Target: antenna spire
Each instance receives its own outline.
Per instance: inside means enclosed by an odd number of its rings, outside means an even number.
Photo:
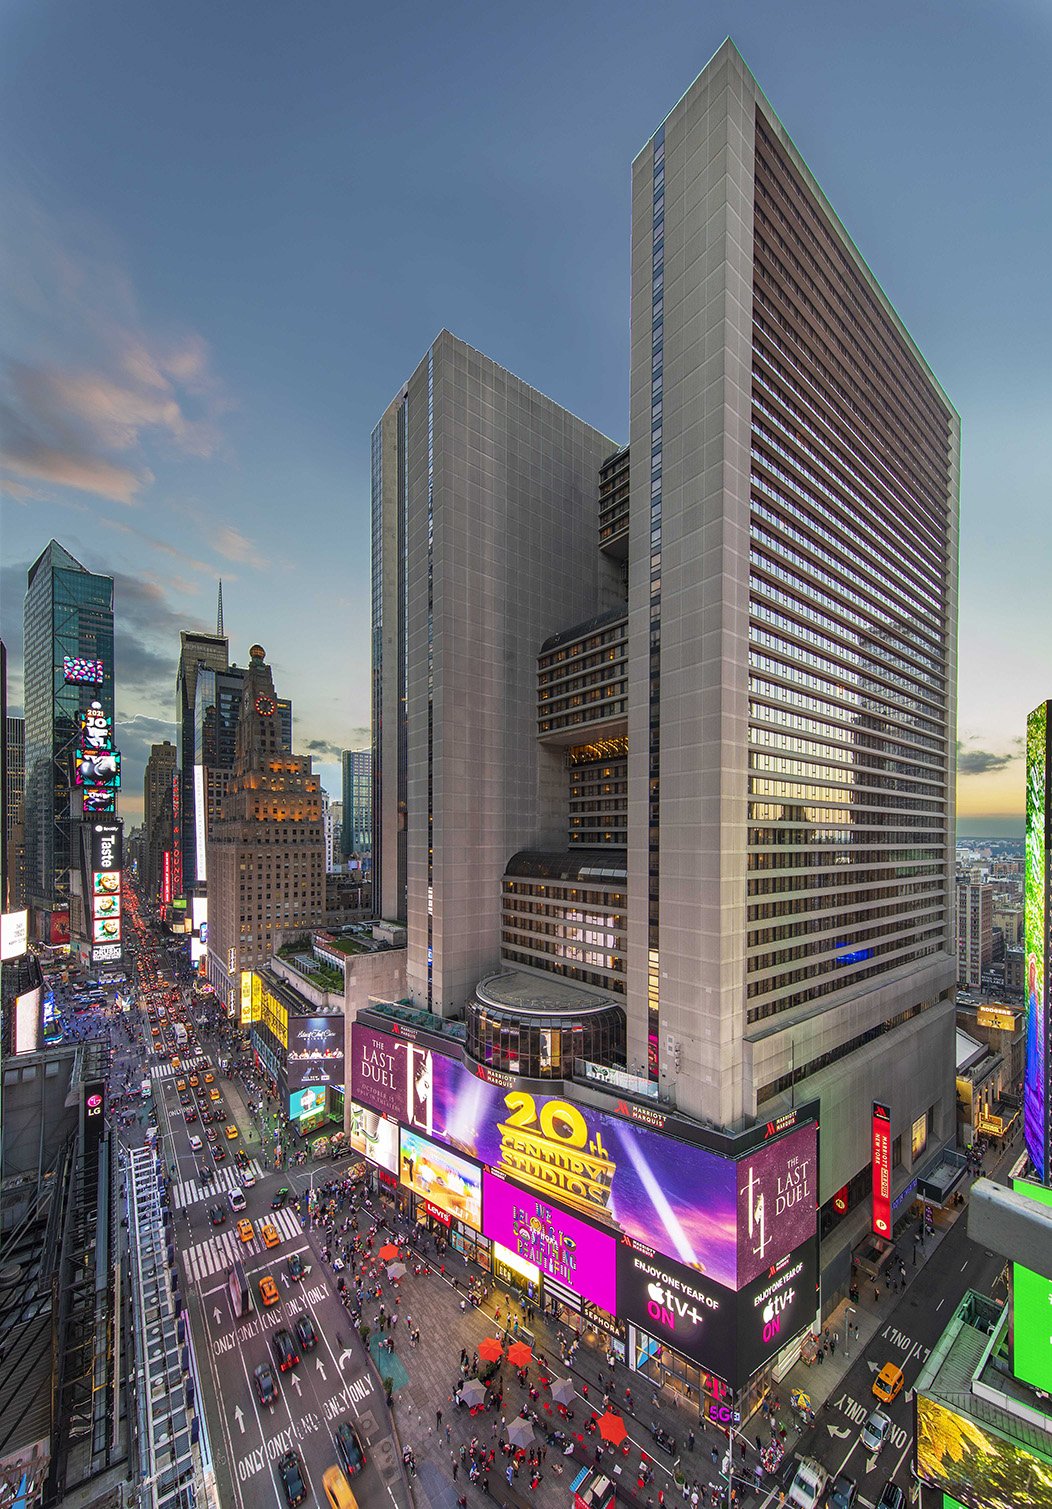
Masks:
[[[217,624],[217,636],[222,637],[224,632],[223,617],[223,603],[222,580],[220,577],[218,589]]]

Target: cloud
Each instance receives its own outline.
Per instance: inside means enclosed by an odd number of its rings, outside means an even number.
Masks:
[[[221,526],[210,531],[210,542],[219,553],[229,560],[244,564],[261,570],[265,564],[254,543],[238,530],[230,526]]]
[[[33,205],[10,217],[17,223],[17,247],[4,249],[3,271],[17,313],[9,323],[0,409],[0,435],[6,468],[20,481],[69,489],[126,506],[136,505],[155,480],[157,463],[170,458],[213,459],[222,447],[220,418],[233,405],[212,368],[208,343],[195,331],[160,332],[146,328],[130,278],[119,266],[119,255],[93,225],[51,222]],[[14,354],[20,316],[29,315],[33,357],[27,361]]]
[[[960,776],[982,775],[1004,769],[1020,757],[1019,741],[1015,740],[1013,749],[1006,753],[1000,753],[978,748],[966,748],[959,740],[957,755],[957,771]]]
[[[342,758],[342,749],[328,740],[322,739],[308,740],[306,747],[307,752],[325,760],[338,761]]]

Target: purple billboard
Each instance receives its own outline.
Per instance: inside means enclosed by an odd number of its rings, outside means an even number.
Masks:
[[[526,1191],[484,1170],[483,1179],[483,1234],[535,1265],[546,1278],[553,1279],[612,1314],[616,1314],[616,1243],[613,1237],[559,1208],[535,1191]]]
[[[351,1097],[360,1104],[385,1113],[515,1180],[516,1184],[611,1232],[648,1246],[728,1289],[739,1289],[815,1235],[817,1126],[810,1122],[736,1160],[594,1108],[477,1078],[464,1064],[426,1047],[356,1023],[352,1032]]]

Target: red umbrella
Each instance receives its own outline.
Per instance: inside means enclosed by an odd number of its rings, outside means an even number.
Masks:
[[[391,1243],[388,1243],[379,1249],[378,1257],[385,1261],[398,1258],[399,1254],[399,1249]]]
[[[627,1434],[627,1428],[621,1416],[610,1411],[606,1411],[598,1422],[599,1432],[603,1439],[613,1445],[619,1445],[625,1438]]]
[[[486,1361],[497,1361],[503,1356],[503,1347],[501,1342],[497,1337],[487,1336],[480,1343],[477,1350],[480,1358]]]
[[[509,1348],[507,1356],[510,1363],[516,1367],[526,1367],[532,1360],[532,1350],[529,1344],[521,1341],[516,1341]]]

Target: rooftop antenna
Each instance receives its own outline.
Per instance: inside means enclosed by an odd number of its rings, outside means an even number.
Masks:
[[[224,632],[223,621],[223,605],[222,580],[219,578],[218,597],[217,620],[217,637],[222,637]]]

